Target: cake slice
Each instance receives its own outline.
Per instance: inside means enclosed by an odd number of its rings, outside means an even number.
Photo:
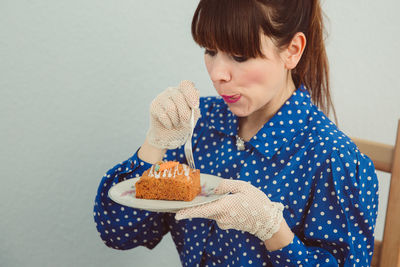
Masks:
[[[135,185],[136,189],[136,198],[163,200],[172,200],[191,201],[201,192],[200,177],[200,171],[197,169],[191,169],[188,165],[179,163],[175,161],[168,161],[166,162],[159,162],[155,164],[149,169],[145,171]]]

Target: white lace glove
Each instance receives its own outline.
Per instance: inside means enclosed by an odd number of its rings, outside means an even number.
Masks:
[[[149,143],[156,147],[164,149],[173,149],[183,145],[189,136],[191,130],[190,125],[191,109],[194,109],[194,120],[195,124],[200,117],[199,100],[199,93],[192,82],[188,81],[182,81],[178,87],[170,87],[168,88],[160,94],[152,101],[150,109],[150,127],[147,135],[147,139]]]
[[[216,194],[233,193],[213,202],[192,208],[182,209],[176,213],[175,218],[178,220],[190,218],[205,218],[215,220],[221,229],[234,229],[242,231],[246,231],[256,236],[263,241],[270,239],[274,233],[278,231],[283,218],[283,205],[277,202],[273,202],[260,190],[253,186],[249,183],[244,181],[227,179],[222,181],[215,190]]]

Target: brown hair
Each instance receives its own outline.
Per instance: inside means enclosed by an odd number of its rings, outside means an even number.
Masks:
[[[203,47],[220,50],[230,54],[243,56],[248,58],[263,57],[261,49],[260,31],[271,38],[279,49],[289,45],[296,32],[301,32],[305,34],[307,43],[301,59],[295,69],[292,70],[292,77],[297,88],[303,84],[310,93],[313,102],[328,115],[332,108],[336,120],[336,115],[331,98],[329,80],[329,67],[324,42],[324,30],[321,7],[318,0],[201,0],[194,14],[192,22],[192,34],[196,43]]]

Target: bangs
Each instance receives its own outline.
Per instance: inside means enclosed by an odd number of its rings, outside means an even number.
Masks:
[[[248,58],[264,57],[261,48],[260,33],[263,32],[269,36],[268,30],[262,25],[268,25],[263,9],[260,4],[253,0],[201,0],[195,12],[192,22],[192,35],[195,42],[202,47],[210,49],[222,51],[232,55],[237,55],[244,56]]]

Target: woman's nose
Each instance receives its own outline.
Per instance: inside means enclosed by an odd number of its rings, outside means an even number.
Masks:
[[[231,80],[231,72],[229,64],[229,62],[221,56],[220,55],[216,55],[214,59],[212,61],[210,65],[209,72],[210,77],[213,82],[226,82]]]

